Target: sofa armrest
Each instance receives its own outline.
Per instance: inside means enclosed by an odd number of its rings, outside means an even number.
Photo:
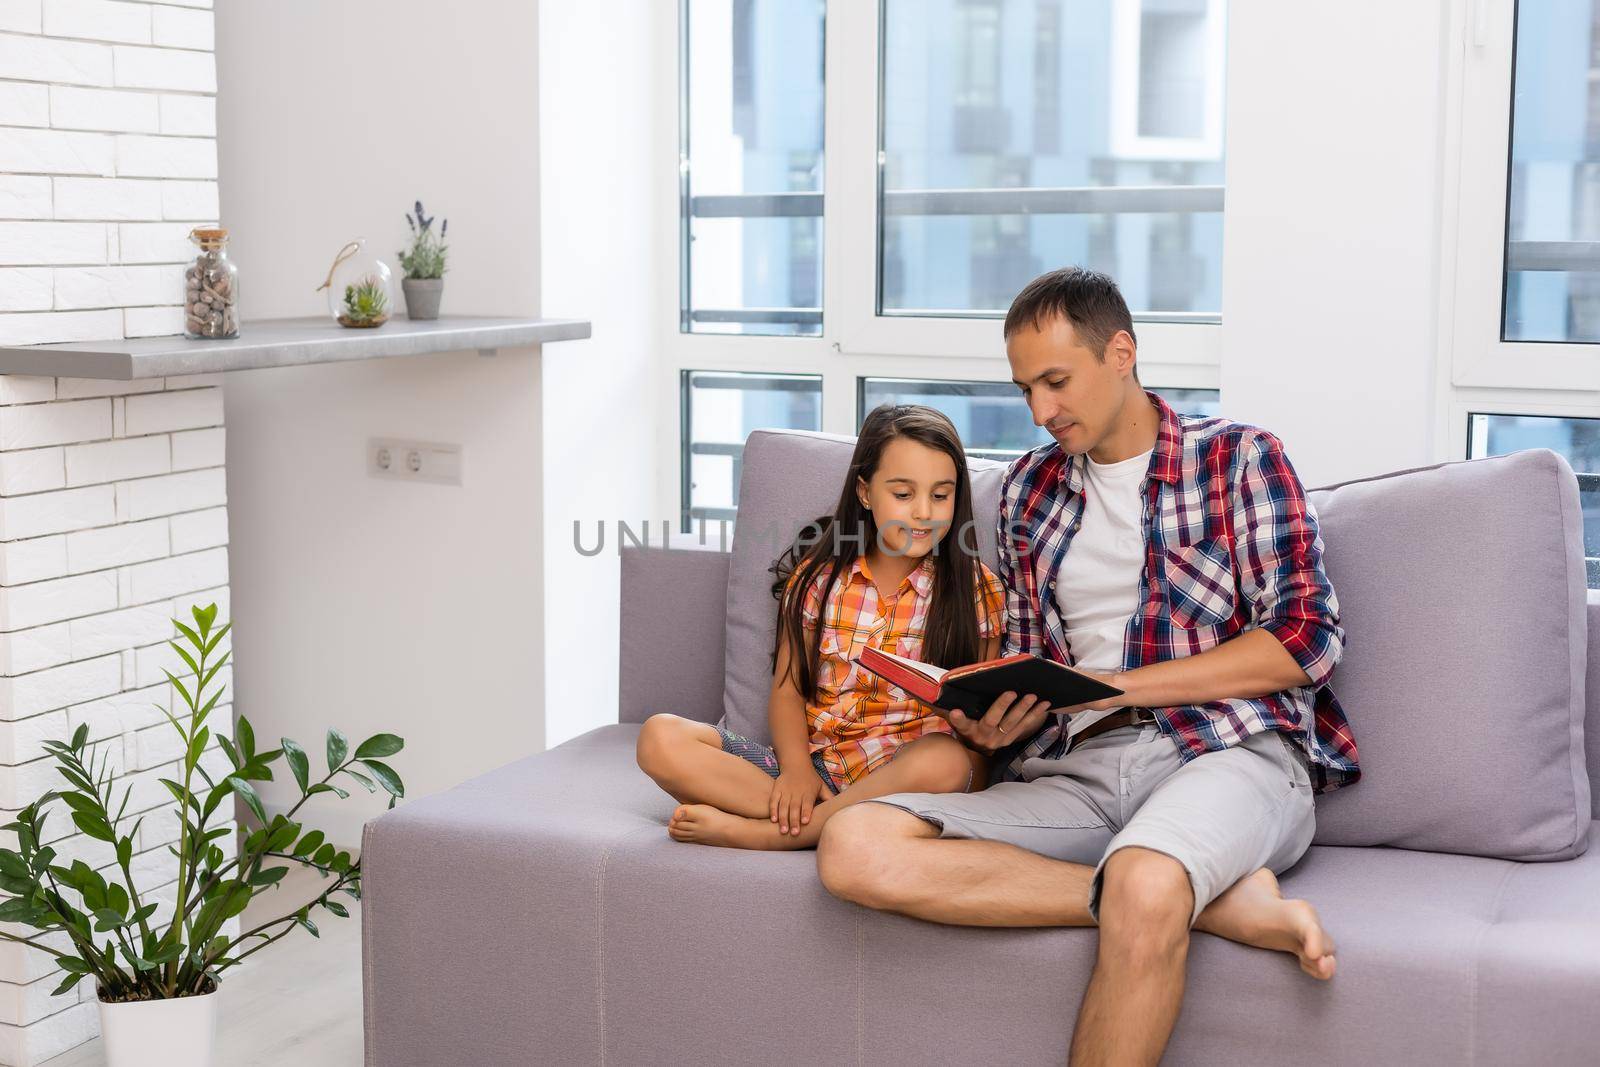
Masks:
[[[621,601],[619,683],[619,722],[642,722],[653,713],[670,712],[702,722],[717,722],[723,711],[725,623],[729,554],[712,547],[624,547],[621,553]]]

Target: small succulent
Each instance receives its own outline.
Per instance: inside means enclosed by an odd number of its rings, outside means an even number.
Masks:
[[[397,253],[406,278],[415,279],[439,279],[446,270],[447,247],[443,240],[448,230],[448,219],[443,220],[437,235],[430,229],[435,217],[424,214],[422,201],[417,200],[414,205],[414,212],[405,215],[412,237],[411,248]]]
[[[367,275],[355,283],[347,285],[344,294],[344,314],[340,320],[365,325],[383,321],[387,318],[388,298],[383,281],[375,275]]]

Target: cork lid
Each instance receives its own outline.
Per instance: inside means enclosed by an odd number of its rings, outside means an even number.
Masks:
[[[190,238],[198,243],[203,247],[218,247],[227,240],[229,231],[225,228],[204,228],[198,227],[191,230]]]

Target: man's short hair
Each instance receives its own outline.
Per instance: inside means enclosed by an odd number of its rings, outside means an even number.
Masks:
[[[1052,318],[1061,317],[1070,322],[1079,341],[1104,361],[1107,343],[1118,330],[1126,331],[1137,344],[1130,312],[1117,284],[1107,274],[1078,267],[1067,267],[1038,276],[1016,296],[1005,318],[1003,336],[1007,339],[1024,325],[1037,329]]]

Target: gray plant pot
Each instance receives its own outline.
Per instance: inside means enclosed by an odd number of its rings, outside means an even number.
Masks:
[[[442,295],[443,279],[418,279],[406,278],[402,280],[408,320],[433,320],[438,318],[439,308]]]

